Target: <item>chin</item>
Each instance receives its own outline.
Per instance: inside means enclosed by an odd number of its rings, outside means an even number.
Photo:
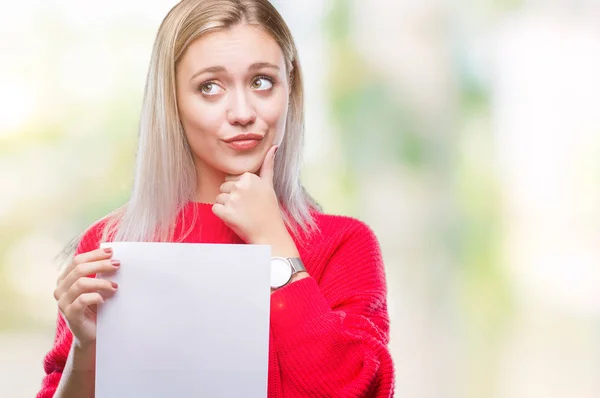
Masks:
[[[257,173],[262,165],[262,159],[256,159],[253,157],[251,158],[241,159],[237,159],[233,160],[229,163],[224,165],[222,169],[226,174],[235,175],[240,175],[246,172]]]

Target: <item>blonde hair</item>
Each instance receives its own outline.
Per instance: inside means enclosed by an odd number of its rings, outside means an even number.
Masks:
[[[256,25],[265,30],[280,46],[285,59],[290,85],[290,95],[285,135],[277,153],[274,172],[274,188],[281,205],[284,222],[296,236],[300,230],[313,231],[316,225],[311,213],[321,208],[305,190],[300,181],[300,175],[304,134],[304,104],[301,71],[296,47],[290,31],[281,16],[268,0],[183,0],[171,9],[160,25],[153,47],[143,100],[139,129],[139,138],[133,187],[130,199],[127,204],[105,217],[106,224],[102,234],[103,242],[109,237],[116,241],[168,241],[173,239],[176,216],[187,202],[193,201],[197,186],[196,174],[191,150],[187,142],[178,114],[176,95],[175,74],[176,66],[190,44],[204,34],[242,24]]]

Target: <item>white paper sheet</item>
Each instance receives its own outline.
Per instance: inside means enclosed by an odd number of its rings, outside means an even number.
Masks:
[[[270,246],[261,245],[157,243],[114,242],[101,245],[114,248],[113,258],[121,261],[120,269],[113,274],[97,276],[117,282],[119,286],[117,294],[99,307],[97,323],[96,372],[96,398],[214,398],[225,397],[264,398],[267,394],[270,295]]]

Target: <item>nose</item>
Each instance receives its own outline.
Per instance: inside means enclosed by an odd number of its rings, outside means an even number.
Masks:
[[[229,108],[227,112],[227,117],[230,124],[237,125],[235,124],[244,126],[250,124],[254,122],[256,118],[256,113],[254,108],[251,103],[247,97],[247,93],[242,91],[238,91],[232,96]]]

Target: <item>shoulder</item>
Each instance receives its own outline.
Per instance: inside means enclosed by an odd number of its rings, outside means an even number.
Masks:
[[[79,237],[75,254],[85,253],[89,251],[94,250],[99,246],[106,223],[106,221],[104,218],[96,221],[89,226]]]
[[[367,251],[374,251],[377,256],[379,256],[380,247],[378,239],[374,231],[366,222],[354,217],[317,212],[319,213],[313,213],[313,218],[319,230],[313,234],[309,240],[312,246],[317,245],[326,245],[331,247],[331,249],[337,250],[341,248],[346,249],[354,249],[362,252]]]
[[[357,235],[360,237],[376,239],[375,234],[371,227],[365,222],[357,218],[349,216],[321,213],[313,213],[313,216],[317,224],[322,235],[332,235],[341,236]]]
[[[331,298],[343,291],[349,294],[355,294],[359,291],[375,295],[377,300],[384,300],[386,291],[385,270],[382,253],[379,242],[372,228],[365,222],[354,217],[321,213],[312,215],[320,230],[312,235],[309,240],[305,241],[301,255],[311,276],[313,276],[326,295]]]
[[[79,235],[75,252],[77,254],[88,252],[97,249],[102,241],[105,240],[105,231],[109,224],[111,219],[111,213],[95,221],[84,230],[84,232]]]

